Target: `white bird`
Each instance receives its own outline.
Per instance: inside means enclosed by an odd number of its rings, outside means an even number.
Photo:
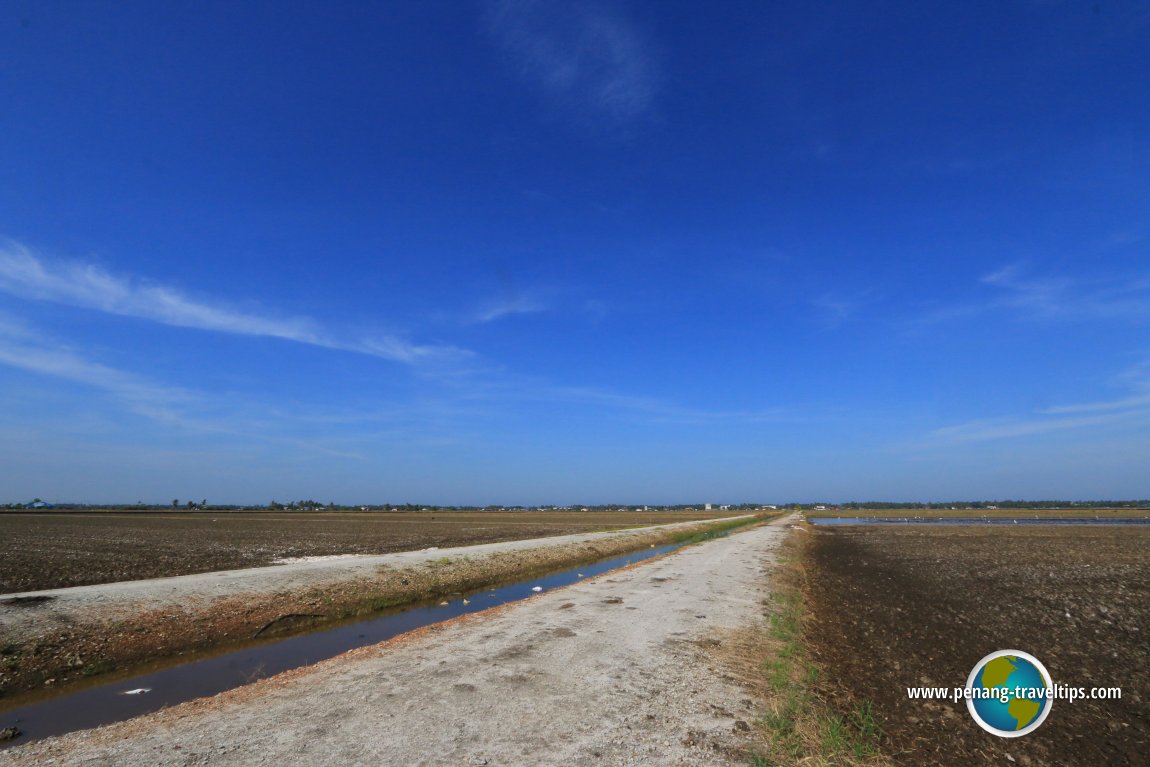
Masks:
[[[470,604],[470,600],[469,600],[465,598],[465,599],[462,600],[462,604],[465,605],[465,606]]]
[[[533,593],[534,592],[540,592],[543,590],[541,586],[536,586],[532,588]]]
[[[123,691],[121,694],[128,695],[136,695],[150,692],[152,688],[135,688],[135,689]]]

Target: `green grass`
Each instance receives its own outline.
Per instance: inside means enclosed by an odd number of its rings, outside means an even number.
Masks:
[[[824,751],[831,754],[837,754],[849,750],[852,744],[852,735],[849,728],[842,718],[835,716],[826,716],[822,724],[821,731],[821,744]]]
[[[100,675],[115,670],[116,665],[109,661],[101,661],[86,665],[81,670],[81,675],[85,677],[90,677]]]
[[[698,531],[683,531],[672,535],[667,542],[671,544],[692,544],[724,537],[734,530],[762,522],[764,518],[756,517],[733,520],[713,525],[704,530]]]
[[[767,741],[765,752],[750,757],[754,766],[793,767],[809,765],[813,767],[877,765],[885,764],[880,755],[881,728],[869,700],[857,704],[849,712],[837,711],[820,695],[820,682],[825,682],[823,671],[808,657],[805,641],[807,607],[803,595],[803,586],[806,576],[799,543],[786,544],[773,585],[762,643],[765,649],[760,668],[767,686],[767,704],[758,721]]]
[[[851,719],[857,735],[851,746],[855,756],[861,758],[878,752],[878,744],[882,733],[881,728],[874,715],[872,704],[868,701],[864,701],[852,710]]]
[[[764,661],[764,670],[767,674],[768,680],[772,688],[777,691],[783,691],[790,683],[791,676],[790,671],[790,665],[782,659]]]
[[[409,603],[411,600],[405,597],[378,597],[368,600],[368,611],[380,611],[399,606]]]

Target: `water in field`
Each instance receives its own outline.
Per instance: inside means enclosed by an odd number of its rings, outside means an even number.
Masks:
[[[264,641],[239,650],[219,654],[112,681],[101,680],[93,686],[0,712],[0,730],[15,725],[22,733],[17,739],[0,743],[0,749],[59,734],[120,721],[193,699],[210,696],[281,672],[331,658],[352,649],[378,643],[407,632],[463,615],[519,600],[677,549],[683,544],[672,544],[643,550],[499,587],[449,597],[445,606],[443,598],[394,610],[358,621],[277,640]]]
[[[903,517],[812,517],[807,520],[814,525],[932,525],[955,526],[1010,525],[1059,525],[1068,526],[1101,525],[1115,526],[1150,525],[1150,517],[1062,517],[1054,518],[1032,517],[937,517],[905,516]]]

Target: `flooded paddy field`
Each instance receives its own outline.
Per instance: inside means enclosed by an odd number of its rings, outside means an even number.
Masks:
[[[5,513],[0,515],[0,594],[264,566],[282,559],[347,554],[380,554],[434,547],[441,548],[715,518],[732,514],[718,511],[580,512],[576,511],[472,512],[116,512]]]
[[[1150,745],[1150,528],[1139,526],[898,526],[842,526],[810,528],[808,597],[811,622],[807,632],[812,652],[825,672],[824,693],[844,707],[870,700],[884,731],[882,751],[899,764],[928,765],[1010,764],[1031,765],[1143,765]],[[1121,700],[1055,701],[1048,719],[1034,732],[1021,738],[1001,739],[981,730],[961,703],[909,700],[907,687],[961,687],[978,661],[989,653],[1006,648],[1028,652],[1045,664],[1056,684],[1078,687],[1121,687]]]
[[[1078,526],[1134,526],[1139,525],[1150,526],[1150,517],[1134,516],[1082,517],[1055,516],[1049,517],[958,517],[954,516],[938,517],[886,517],[869,516],[865,517],[813,517],[808,520],[811,524],[818,526],[930,525],[941,526],[1001,526],[1014,525],[1033,526],[1037,525]]]
[[[1006,519],[1042,518],[1050,519],[1099,520],[1135,517],[1150,517],[1150,508],[1134,506],[1103,508],[1065,507],[1035,508],[998,508],[957,506],[953,508],[880,508],[866,509],[846,507],[806,511],[805,515],[811,519],[848,518],[942,519],[953,518]]]

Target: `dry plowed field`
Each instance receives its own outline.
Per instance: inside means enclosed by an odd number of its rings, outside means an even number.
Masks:
[[[808,587],[814,621],[809,628],[816,656],[827,673],[828,694],[872,702],[886,734],[883,749],[897,764],[916,765],[1146,765],[1150,745],[1150,529],[1102,527],[883,527],[822,528],[813,533],[812,572]],[[1076,687],[1122,687],[1122,700],[1055,701],[1048,720],[1033,733],[1016,739],[1001,739],[979,729],[962,703],[911,701],[906,687],[963,686],[975,663],[991,652],[1006,649],[1023,650],[1040,659],[1058,684]]]
[[[362,512],[358,513],[124,512],[0,514],[0,594],[263,566],[282,558],[344,554],[379,554],[433,547],[450,547],[670,523],[727,516],[732,512],[553,512]]]

